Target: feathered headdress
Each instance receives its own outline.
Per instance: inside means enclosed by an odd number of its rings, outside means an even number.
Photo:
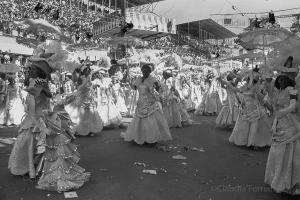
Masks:
[[[39,65],[43,64],[43,67],[39,67],[48,74],[58,70],[62,68],[65,62],[68,58],[68,52],[62,48],[61,43],[60,43],[56,41],[48,41],[46,42],[41,44],[34,50],[33,55],[29,60],[34,63]],[[46,62],[48,66],[45,65]]]
[[[107,55],[103,55],[99,60],[99,64],[97,64],[101,67],[109,69],[111,66],[111,60],[109,56]]]

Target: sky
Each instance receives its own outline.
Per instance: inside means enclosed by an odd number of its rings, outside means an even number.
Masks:
[[[164,0],[158,4],[154,11],[156,13],[162,16],[175,19],[176,23],[180,23],[202,19],[210,18],[210,14],[232,13],[247,12],[266,12],[292,8],[300,7],[300,0]],[[300,9],[288,11],[288,13],[300,13]],[[232,5],[236,7],[236,11],[232,9]],[[249,17],[253,17],[253,15],[249,15]],[[286,12],[279,14],[286,14]]]

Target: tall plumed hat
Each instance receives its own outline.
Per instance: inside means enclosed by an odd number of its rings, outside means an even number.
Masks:
[[[37,67],[42,70],[42,71],[48,75],[62,68],[64,64],[68,58],[68,52],[62,48],[61,43],[56,41],[48,41],[46,42],[41,44],[34,50],[33,55],[33,56],[28,60],[32,62],[32,65]]]

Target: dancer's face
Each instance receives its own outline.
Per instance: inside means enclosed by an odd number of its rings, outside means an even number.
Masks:
[[[282,88],[284,88],[285,84],[285,80],[282,76],[280,79],[279,77],[278,84],[279,82],[279,87]]]
[[[29,74],[31,78],[37,78],[39,73],[39,70],[36,66],[32,65],[31,66],[29,70]]]
[[[149,77],[150,73],[151,73],[149,69],[147,67],[143,67],[142,70],[141,70],[144,77]]]

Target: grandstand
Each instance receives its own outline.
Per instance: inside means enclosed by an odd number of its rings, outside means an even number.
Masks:
[[[204,40],[204,41],[213,39],[216,40],[222,40],[224,39],[236,37],[236,34],[232,32],[223,26],[222,26],[213,20],[211,19],[204,19],[202,20],[195,21],[179,24],[178,23],[177,28],[180,32],[184,32],[200,40]]]
[[[118,36],[123,28],[124,32],[126,32],[126,35],[132,36],[140,38],[144,40],[150,40],[166,36],[170,34],[176,34],[176,24],[174,19],[170,19],[163,17],[157,15],[152,12],[147,11],[148,9],[141,8],[141,6],[150,5],[158,0],[146,1],[120,1],[120,0],[105,6],[109,6],[109,8],[115,8],[114,12],[102,17],[101,19],[94,23],[93,28],[93,33],[94,37],[98,38],[105,37]],[[131,28],[124,29],[129,23]]]
[[[186,44],[190,46],[201,54],[209,58],[210,58],[212,53],[220,54],[221,50],[226,55],[226,50],[221,48],[229,44],[232,38],[236,37],[236,34],[211,19],[204,19],[200,20],[178,24],[176,28],[177,34],[173,39],[179,41],[182,45]]]
[[[126,6],[126,8],[138,7],[139,6],[149,5],[163,0],[96,0],[95,2],[98,4],[102,5],[106,7],[113,8],[122,9],[122,6]]]

